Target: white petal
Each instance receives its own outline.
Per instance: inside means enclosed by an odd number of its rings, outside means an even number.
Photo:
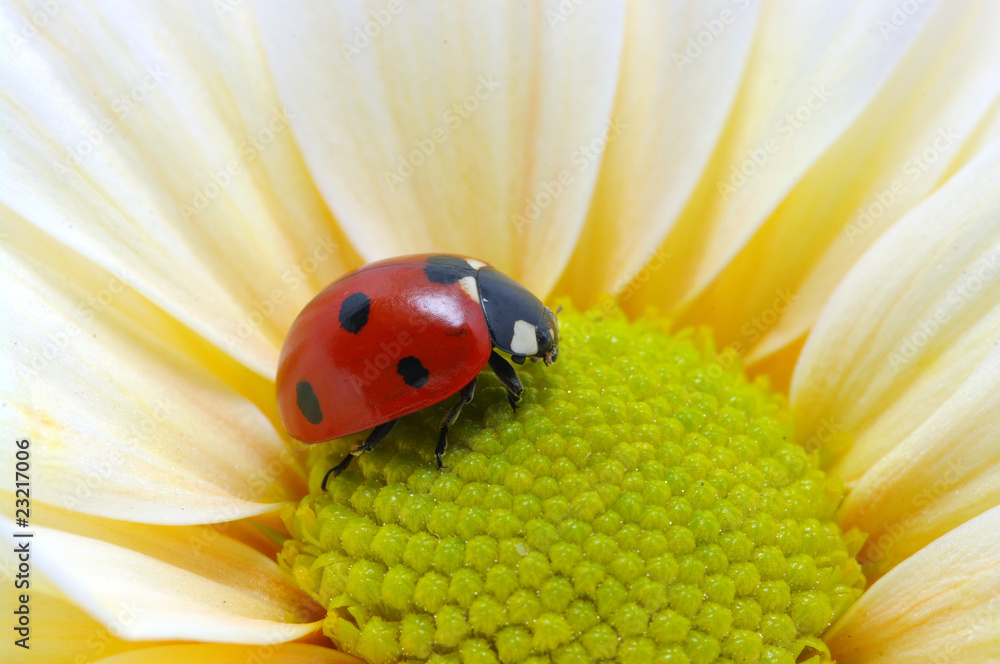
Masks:
[[[602,293],[619,293],[648,262],[654,270],[673,258],[664,247],[655,252],[689,200],[718,142],[740,85],[757,20],[757,3],[715,0],[690,4],[663,2],[638,2],[629,4],[620,82],[612,115],[619,130],[608,144],[586,228],[563,281],[578,305],[584,305]]]
[[[764,311],[768,295],[781,288],[795,295],[786,311],[757,341],[747,357],[752,362],[804,335],[843,275],[885,230],[944,182],[1000,134],[996,117],[1000,103],[1000,39],[1000,6],[993,2],[943,3],[871,104],[837,143],[816,164],[789,195],[753,244],[762,250],[745,252],[759,261],[766,254],[775,268],[754,285],[760,297],[747,308],[750,313]],[[812,220],[822,220],[826,231]]]
[[[0,385],[0,398],[7,405],[0,412],[6,432],[31,440],[34,470],[33,493],[37,499],[83,512],[139,522],[176,524],[226,521],[275,509],[277,502],[290,499],[304,489],[299,464],[285,449],[271,422],[247,399],[263,392],[273,399],[273,385],[235,363],[132,291],[128,286],[55,242],[33,244],[49,250],[36,259],[23,255],[9,244],[0,245],[4,301],[0,321],[4,381]],[[24,225],[12,226],[8,243],[31,246],[39,233]],[[75,275],[71,281],[56,270]]]
[[[31,562],[56,585],[58,589],[115,635],[127,640],[190,640],[223,643],[271,644],[292,640],[317,631],[323,611],[298,588],[291,576],[279,569],[275,562],[213,528],[147,526],[76,517],[76,529],[111,541],[82,536],[54,528],[31,526]],[[13,542],[11,532],[26,532],[5,518],[0,518],[9,543]],[[71,527],[73,515],[59,515],[53,519]]]
[[[44,662],[48,664],[78,664],[82,661],[90,661],[94,658],[111,655],[151,644],[147,643],[126,642],[111,632],[60,593],[50,580],[43,575],[36,565],[31,568],[28,604],[30,624],[28,661]],[[13,643],[13,639],[4,639],[0,644],[0,660],[7,662],[17,662],[24,657],[26,651]],[[18,562],[7,538],[2,541],[7,551],[4,556],[4,563],[8,565],[7,571],[15,570]],[[5,610],[8,601],[21,599],[12,594],[5,598]],[[10,582],[13,586],[14,579],[6,578]],[[11,494],[3,493],[5,498]]]
[[[344,268],[340,247],[344,244],[311,183],[288,128],[290,119],[278,102],[258,41],[254,15],[245,8],[216,12],[224,3],[58,3],[53,17],[37,25],[49,5],[21,8],[7,4],[0,8],[0,32],[7,36],[0,47],[0,120],[5,128],[5,148],[0,153],[0,200],[25,219],[80,252],[259,374],[272,378],[283,333],[302,304]]]
[[[961,521],[995,503],[998,497],[996,437],[1000,421],[1000,411],[994,404],[998,357],[995,345],[1000,332],[1000,143],[999,139],[943,187],[884,234],[848,274],[832,297],[804,346],[792,383],[791,401],[806,447],[819,448],[841,431],[854,435],[853,445],[833,450],[828,469],[854,485],[843,518],[863,524],[877,535],[903,528],[907,535],[895,534],[878,548],[895,560]],[[934,487],[938,480],[947,483],[947,492]],[[956,479],[953,464],[962,467]]]
[[[798,305],[797,288],[872,187],[897,177],[916,144],[922,150],[943,129],[959,132],[948,151],[911,195],[917,199],[935,186],[935,173],[942,172],[991,106],[996,94],[995,44],[987,47],[966,33],[974,29],[979,37],[995,31],[995,10],[977,5],[951,3],[947,9],[927,1],[886,39],[879,28],[899,3],[885,2],[809,4],[779,2],[762,4],[759,24],[741,89],[720,142],[693,199],[661,248],[665,264],[636,283],[628,309],[639,315],[647,305],[684,307],[681,323],[712,324],[720,341],[750,351],[789,309]],[[843,263],[835,275],[826,274],[826,294],[846,267]],[[950,44],[943,54],[937,47],[940,43]]]
[[[850,481],[923,422],[972,373],[992,347],[991,332],[998,322],[995,310],[1000,301],[1000,140],[880,238],[845,278],[828,303],[802,351],[790,393],[801,435],[808,438],[820,428],[822,418],[837,418],[833,428],[853,432],[858,441],[838,468]],[[869,428],[879,435],[868,437]]]
[[[993,664],[1000,659],[1000,562],[1000,549],[997,545],[997,534],[1000,530],[1000,507],[995,507],[930,544],[874,584],[823,637],[838,664],[923,664],[939,662],[960,662],[964,664]]]
[[[1000,345],[995,344],[1000,330],[1000,321],[994,314],[993,329],[986,342],[992,349],[970,377],[916,429],[863,473],[846,497],[838,512],[838,522],[846,529],[855,527],[868,534],[868,539],[859,556],[869,578],[887,570],[933,540],[974,516],[1000,503],[1000,384]],[[909,415],[915,417],[915,410],[926,408],[927,404],[910,404]]]
[[[469,3],[460,6],[441,0],[414,4],[366,2],[260,4],[261,28],[283,104],[297,117],[293,127],[316,181],[353,243],[366,259],[419,251],[451,251],[490,261],[540,295],[547,293],[566,264],[585,217],[609,128],[623,34],[623,3]]]

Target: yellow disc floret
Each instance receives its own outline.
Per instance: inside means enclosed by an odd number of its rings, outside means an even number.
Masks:
[[[862,542],[859,533],[843,534],[831,519],[843,491],[793,439],[792,419],[783,396],[771,392],[764,381],[749,382],[733,355],[716,353],[707,332],[689,330],[670,336],[665,322],[654,318],[631,322],[608,307],[582,314],[567,309],[560,316],[563,352],[555,366],[526,365],[519,371],[525,390],[521,408],[512,414],[503,386],[490,374],[481,375],[477,397],[451,431],[444,469],[438,471],[432,452],[448,403],[405,417],[390,437],[320,492],[319,483],[331,464],[342,458],[353,438],[315,447],[310,482],[315,492],[283,515],[294,538],[287,541],[280,559],[306,590],[329,610],[323,629],[337,646],[374,664],[406,660],[441,662],[592,662],[720,664],[822,662],[830,659],[820,635],[860,594],[865,581],[853,556]]]

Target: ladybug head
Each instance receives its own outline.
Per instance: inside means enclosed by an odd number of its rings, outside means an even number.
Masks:
[[[536,361],[540,359],[544,360],[546,365],[550,365],[554,363],[558,356],[558,347],[559,337],[557,316],[547,307],[543,307],[540,321],[536,326],[536,339],[538,347],[538,352],[531,358]]]
[[[547,365],[554,363],[558,355],[558,325],[555,314],[527,289],[492,267],[484,267],[478,271],[477,279],[480,298],[494,347],[511,355],[512,361],[519,364],[527,357],[537,360],[544,360]]]

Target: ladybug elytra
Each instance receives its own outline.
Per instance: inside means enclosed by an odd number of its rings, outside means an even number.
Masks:
[[[368,264],[332,283],[307,304],[292,325],[281,351],[276,383],[278,408],[283,423],[292,436],[306,443],[317,443],[371,429],[369,435],[323,478],[324,491],[329,477],[345,470],[355,455],[375,448],[387,436],[399,418],[458,394],[459,400],[443,419],[435,452],[439,468],[447,443],[447,434],[465,404],[473,399],[478,373],[488,364],[506,388],[510,405],[516,410],[523,388],[514,368],[497,350],[502,351],[520,365],[528,357],[551,365],[558,356],[558,326],[555,314],[525,288],[485,262],[453,255],[424,254],[387,259]]]

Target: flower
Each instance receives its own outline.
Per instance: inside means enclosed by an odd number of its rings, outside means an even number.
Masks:
[[[824,637],[837,662],[993,661],[1000,650],[998,530],[997,331],[1000,146],[997,139],[998,9],[987,3],[697,3],[561,3],[495,7],[385,3],[298,7],[220,1],[212,4],[83,7],[55,2],[4,8],[2,197],[4,296],[4,430],[23,444],[4,452],[5,478],[29,476],[30,498],[5,482],[5,505],[30,500],[28,568],[30,591],[30,646],[48,661],[267,660],[343,660],[317,632],[324,611],[275,563],[285,527],[276,512],[307,495],[307,451],[283,437],[273,400],[273,378],[283,333],[304,303],[328,281],[366,260],[424,250],[461,252],[489,260],[542,295],[567,296],[584,308],[608,291],[634,319],[654,306],[684,325],[711,326],[716,341],[789,395],[800,443],[849,488],[836,520],[870,535],[860,555],[870,587]],[[5,535],[27,531],[5,519]]]

